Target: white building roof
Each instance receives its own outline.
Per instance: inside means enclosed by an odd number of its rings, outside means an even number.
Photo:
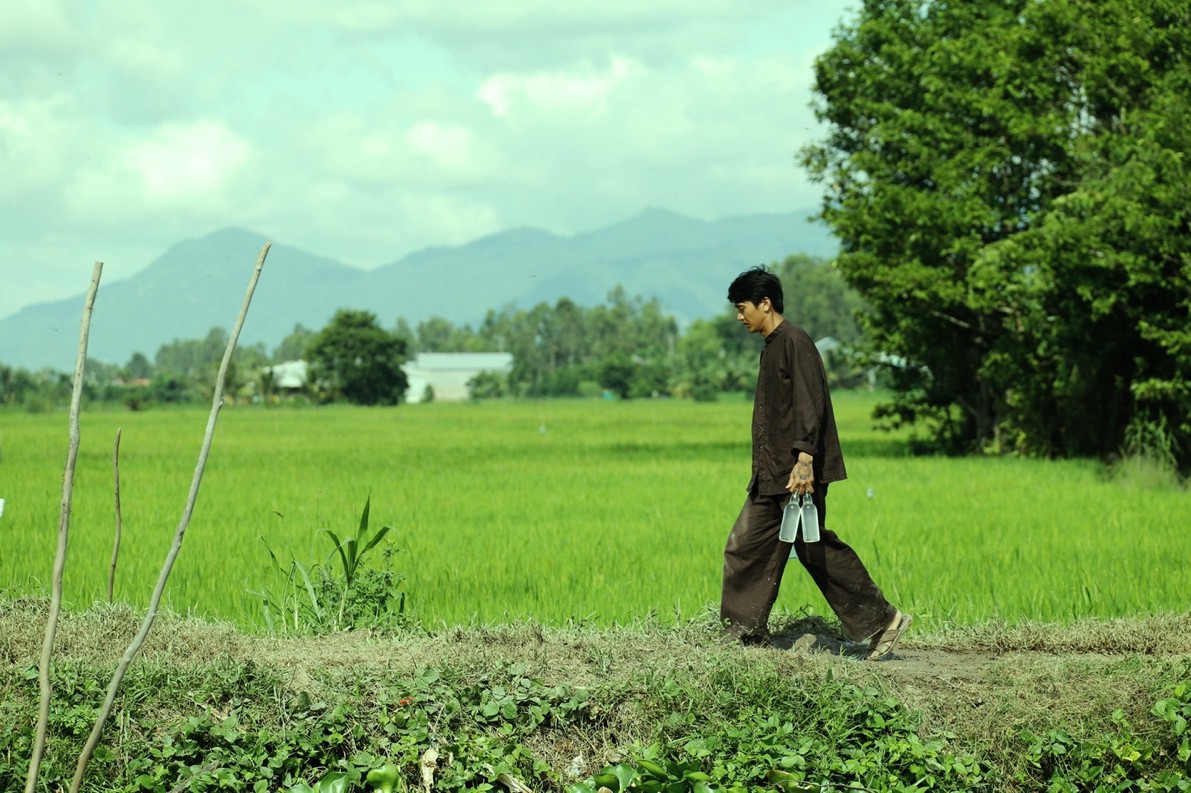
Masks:
[[[513,354],[505,352],[490,352],[474,353],[459,352],[455,353],[418,353],[411,364],[415,369],[427,372],[434,371],[461,370],[511,372],[513,364]]]
[[[300,389],[305,386],[307,378],[307,362],[303,360],[285,362],[269,367],[273,374],[275,388]]]

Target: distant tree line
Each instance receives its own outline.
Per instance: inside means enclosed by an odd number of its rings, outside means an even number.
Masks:
[[[723,393],[752,390],[760,341],[740,328],[730,305],[714,317],[696,320],[683,329],[658,299],[631,296],[617,284],[600,306],[584,307],[567,298],[526,308],[511,306],[491,311],[475,326],[435,316],[412,326],[401,317],[387,330],[371,312],[344,309],[318,332],[299,325],[270,352],[261,343],[238,346],[227,374],[224,393],[241,402],[275,402],[283,397],[273,366],[302,359],[309,365],[305,389],[284,394],[287,399],[320,403],[339,401],[370,405],[397,404],[407,388],[401,365],[419,352],[509,352],[514,366],[508,374],[483,373],[470,384],[473,398],[584,397],[610,393],[625,399],[667,396],[711,400]],[[227,331],[214,327],[203,340],[175,340],[161,346],[152,360],[138,351],[123,365],[88,360],[84,398],[141,409],[150,405],[200,403],[209,400],[227,341]],[[862,342],[856,316],[863,304],[828,261],[798,254],[772,266],[786,285],[786,316],[807,328],[816,338],[834,337],[846,351]],[[32,373],[0,365],[0,404],[43,410],[67,404],[71,377],[53,372]],[[837,385],[857,385],[861,374],[843,352],[826,356],[830,372]]]

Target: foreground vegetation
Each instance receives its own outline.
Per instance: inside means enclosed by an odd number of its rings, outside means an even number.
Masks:
[[[397,790],[418,790],[427,780],[435,790],[594,791],[597,786],[644,791],[752,790],[983,791],[1175,791],[1191,787],[1191,615],[1131,621],[1083,621],[1065,629],[1036,623],[912,634],[896,660],[867,664],[840,654],[725,646],[719,640],[709,615],[674,627],[646,621],[619,628],[548,627],[533,623],[342,634],[314,638],[254,639],[229,626],[175,617],[163,618],[127,680],[84,791],[237,791],[364,790],[367,774],[393,773]],[[49,748],[38,790],[53,791],[68,780],[106,679],[139,617],[129,609],[102,607],[67,615],[60,640]],[[0,790],[18,790],[23,783],[37,694],[35,667],[46,603],[21,599],[0,608]],[[783,647],[806,632],[829,639],[834,627],[815,618],[774,625]]]

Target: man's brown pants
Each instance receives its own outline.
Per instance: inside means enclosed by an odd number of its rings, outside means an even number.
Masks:
[[[720,615],[727,633],[746,642],[764,641],[767,637],[768,617],[777,598],[791,546],[778,538],[783,509],[789,495],[755,496],[750,493],[729,535],[725,549],[721,609]],[[804,544],[800,533],[794,544],[798,557],[851,637],[860,642],[884,629],[893,618],[895,611],[874,582],[856,553],[833,532],[825,528],[827,485],[818,484],[812,497],[817,508],[820,527],[820,541]]]

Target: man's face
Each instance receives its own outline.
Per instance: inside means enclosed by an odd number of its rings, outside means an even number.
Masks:
[[[737,320],[751,333],[761,332],[767,315],[766,309],[769,303],[768,298],[764,298],[759,306],[749,301],[745,301],[735,304],[737,312]]]

